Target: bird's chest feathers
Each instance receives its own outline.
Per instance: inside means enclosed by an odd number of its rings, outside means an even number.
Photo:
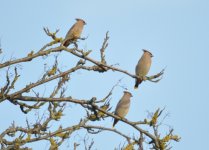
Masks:
[[[136,71],[137,75],[143,75],[143,76],[147,74],[150,68],[151,64],[151,58],[147,57],[145,57],[141,59],[136,67]]]

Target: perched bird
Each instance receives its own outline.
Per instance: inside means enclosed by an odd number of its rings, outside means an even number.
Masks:
[[[129,110],[130,104],[130,99],[132,96],[132,94],[130,92],[126,91],[124,91],[124,94],[118,103],[115,110],[115,115],[120,116],[118,117],[124,118],[127,114]],[[113,128],[118,121],[119,121],[118,119],[114,119]]]
[[[147,75],[150,69],[151,63],[152,63],[151,58],[152,57],[153,57],[152,53],[147,50],[143,49],[144,53],[143,54],[138,62],[137,66],[136,64],[135,72],[136,76],[141,77],[143,77]],[[138,78],[137,80],[136,78],[134,89],[137,89],[139,84],[143,81],[142,79]]]
[[[86,25],[86,22],[84,20],[80,19],[76,19],[77,22],[72,26],[66,35],[66,36],[62,43],[63,46],[67,47],[71,44],[70,43],[75,41],[79,38],[80,38],[84,25]]]

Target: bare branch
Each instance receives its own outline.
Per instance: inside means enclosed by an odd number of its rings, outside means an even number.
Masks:
[[[158,131],[162,124],[158,121],[164,110],[159,108],[152,114],[150,118],[146,118],[142,121],[131,121],[116,115],[111,110],[111,104],[110,106],[111,97],[115,88],[120,87],[125,88],[120,85],[121,79],[108,91],[103,98],[97,98],[95,94],[91,99],[79,99],[73,96],[65,96],[65,92],[67,88],[67,84],[70,80],[71,74],[79,70],[83,70],[102,73],[110,71],[121,73],[135,79],[140,78],[144,78],[140,80],[146,81],[146,80],[157,83],[161,80],[165,69],[155,75],[143,77],[139,77],[129,72],[114,65],[108,64],[105,57],[105,50],[107,49],[109,37],[108,32],[106,34],[100,50],[100,59],[98,60],[89,56],[94,51],[79,49],[78,46],[77,41],[73,41],[74,48],[68,48],[61,45],[52,49],[55,44],[62,43],[62,38],[59,38],[55,35],[60,31],[50,32],[48,28],[44,28],[44,32],[53,40],[37,51],[31,51],[24,57],[7,61],[0,64],[0,69],[4,68],[8,70],[5,75],[5,84],[0,89],[0,103],[6,100],[19,107],[23,113],[30,113],[35,109],[38,113],[34,115],[36,116],[35,123],[31,123],[26,118],[26,123],[25,127],[18,126],[14,123],[0,134],[1,149],[30,149],[27,147],[22,147],[26,144],[39,141],[47,141],[50,145],[49,149],[53,150],[58,149],[61,144],[69,138],[74,139],[70,138],[72,134],[81,130],[86,130],[88,135],[93,134],[97,135],[101,132],[108,131],[122,137],[126,140],[122,147],[126,150],[133,149],[138,146],[139,150],[144,150],[144,144],[148,144],[152,150],[165,150],[170,149],[169,143],[172,141],[179,141],[181,137],[173,134],[173,128],[166,134],[162,134]],[[20,76],[16,66],[14,66],[14,72],[11,76],[10,67],[15,64],[17,65],[28,62],[43,56],[48,56],[59,52],[59,53],[66,53],[76,57],[77,59],[74,63],[76,65],[63,72],[60,68],[57,55],[53,64],[49,68],[45,69],[43,75],[39,79],[32,83],[27,83],[23,88],[17,89],[15,88],[16,82]],[[63,118],[67,104],[77,104],[80,106],[78,111],[83,110],[87,115],[80,117],[80,121],[63,128],[61,125],[57,125]],[[89,122],[94,123],[98,121],[101,122],[109,119],[106,118],[114,118],[124,123],[133,129],[135,129],[132,137],[117,129],[94,125],[89,125]],[[47,85],[47,83],[53,81],[54,87],[50,90],[39,91],[38,88],[42,85]],[[91,150],[95,142],[92,138],[90,144],[85,137],[83,141],[86,150]],[[74,150],[76,150],[79,145],[76,141],[72,141]],[[39,110],[44,110],[44,113],[39,114]],[[78,38],[82,40],[86,38]],[[46,91],[47,97],[45,94]]]
[[[101,131],[110,131],[115,133],[118,134],[123,137],[130,143],[131,137],[128,136],[117,130],[113,128],[108,128],[100,126],[88,125],[84,125],[80,126],[88,130],[91,129],[99,129]]]
[[[109,38],[108,34],[108,30],[106,33],[106,37],[104,38],[104,42],[103,42],[101,50],[100,48],[101,59],[101,63],[106,64],[105,55],[106,54],[104,54],[107,47],[108,47],[108,43],[107,42]]]

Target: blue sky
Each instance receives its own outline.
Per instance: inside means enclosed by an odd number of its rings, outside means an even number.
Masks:
[[[141,49],[148,49],[154,54],[150,75],[157,73],[166,67],[165,73],[162,80],[158,83],[144,82],[137,91],[133,89],[134,83],[133,79],[123,74],[114,72],[110,72],[103,74],[81,71],[72,75],[72,79],[69,84],[67,94],[79,98],[90,98],[93,96],[100,98],[104,97],[118,80],[123,78],[121,85],[126,86],[133,95],[131,108],[127,118],[134,121],[144,119],[147,115],[147,111],[153,111],[159,107],[161,108],[166,107],[166,112],[170,114],[164,122],[163,127],[172,126],[177,134],[183,137],[179,143],[172,143],[173,149],[184,150],[209,149],[209,131],[208,127],[209,119],[208,101],[209,93],[209,71],[208,67],[209,61],[209,1],[205,0],[183,0],[168,1],[166,0],[139,0],[121,1],[117,0],[95,1],[97,0],[85,1],[78,0],[70,1],[65,0],[57,1],[42,0],[30,1],[23,0],[17,1],[5,0],[1,0],[0,11],[0,32],[1,46],[4,53],[0,55],[1,62],[12,58],[19,58],[25,56],[32,50],[38,50],[51,39],[46,36],[42,29],[43,27],[47,27],[52,31],[60,29],[58,36],[64,37],[66,33],[75,21],[74,18],[83,18],[87,23],[82,36],[88,36],[87,40],[79,42],[80,48],[89,49],[93,50],[90,56],[99,60],[99,53],[106,31],[109,31],[110,38],[109,42],[109,46],[106,52],[106,59],[109,64],[120,64],[117,66],[134,74],[135,66],[142,53]],[[22,73],[17,89],[23,87],[28,82],[36,81],[43,74],[43,65],[39,63],[42,60],[50,66],[53,61],[54,56],[49,56],[50,60],[39,59],[32,62],[31,65],[23,64],[19,68]],[[23,124],[26,117],[31,117],[34,115],[22,116],[21,111],[8,103],[1,103],[0,108],[1,115],[0,119],[5,121],[0,125],[1,131],[7,127],[14,119],[18,124]],[[94,146],[100,149],[112,148],[125,141],[116,135],[107,132],[102,134],[101,139],[95,139],[99,142]],[[67,126],[77,119],[70,114],[83,115],[74,111],[78,106],[71,104],[66,110],[65,120],[62,121]],[[59,56],[60,60],[60,66],[64,70],[75,64],[75,58],[69,54]],[[112,95],[111,104],[114,109],[122,94],[123,88],[117,87]],[[117,128],[130,135],[134,133],[122,123],[118,123]],[[107,119],[103,124],[109,128],[112,123],[112,119]],[[50,93],[52,83],[44,87]],[[40,145],[46,149],[48,145],[41,143]],[[0,71],[1,79],[3,76],[4,71]],[[32,145],[35,150],[37,145]],[[33,117],[30,121],[34,121]]]

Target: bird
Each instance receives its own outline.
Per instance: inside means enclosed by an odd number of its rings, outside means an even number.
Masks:
[[[141,77],[136,79],[134,89],[137,89],[139,84],[142,84],[140,83],[144,80],[142,78],[147,75],[150,69],[152,61],[151,58],[153,57],[152,53],[147,50],[143,49],[143,53],[144,52],[140,59],[139,60],[137,66],[136,64],[135,72],[136,76]]]
[[[77,21],[70,29],[67,33],[64,40],[63,39],[62,45],[66,47],[67,47],[71,44],[69,43],[76,41],[79,37],[80,39],[81,34],[83,30],[84,25],[86,25],[86,22],[82,19],[76,18],[75,20]]]
[[[122,97],[118,103],[116,107],[115,112],[114,114],[122,118],[124,118],[127,114],[129,110],[130,106],[130,99],[132,96],[132,94],[130,92],[126,91],[124,91],[124,93]],[[113,124],[113,128],[119,120],[115,118]]]

